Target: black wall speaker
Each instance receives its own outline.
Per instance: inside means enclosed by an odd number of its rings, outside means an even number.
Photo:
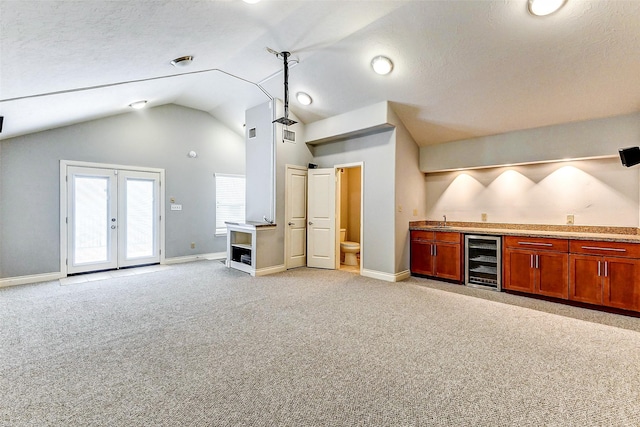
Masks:
[[[0,116],[0,134],[2,131],[4,117],[2,116]]]
[[[627,167],[630,167],[640,163],[640,147],[629,147],[627,148],[619,149],[619,153],[622,164]]]

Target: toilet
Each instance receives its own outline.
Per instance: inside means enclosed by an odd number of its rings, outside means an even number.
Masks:
[[[340,229],[340,250],[344,257],[344,265],[357,266],[358,264],[357,255],[360,251],[360,243],[356,242],[345,241],[346,237],[346,229]]]

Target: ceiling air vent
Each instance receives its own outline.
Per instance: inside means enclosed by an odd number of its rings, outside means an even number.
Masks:
[[[256,136],[256,128],[250,128],[249,131],[249,138],[255,138]]]
[[[293,142],[295,142],[295,132],[284,129],[283,130],[283,139]]]

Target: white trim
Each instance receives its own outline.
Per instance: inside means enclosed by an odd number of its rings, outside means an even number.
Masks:
[[[54,272],[50,273],[38,274],[32,275],[20,276],[5,278],[0,279],[0,288],[5,287],[43,282],[58,280],[66,276],[59,272]]]
[[[113,169],[132,171],[151,172],[160,174],[160,207],[159,209],[160,219],[158,224],[160,236],[159,235],[160,264],[165,264],[165,256],[166,252],[165,239],[165,224],[166,220],[165,207],[165,190],[166,186],[165,175],[165,169],[159,168],[143,167],[124,165],[98,163],[81,161],[65,160],[60,160],[60,272],[63,277],[67,277],[68,242],[67,239],[67,219],[68,215],[67,208],[67,167],[72,166]]]
[[[187,256],[166,258],[161,264],[169,265],[197,261],[204,260],[208,260],[225,259],[227,255],[226,252],[216,252],[218,253],[213,253],[193,255]]]
[[[257,277],[277,273],[284,272],[286,271],[286,267],[283,263],[283,265],[268,267],[255,270],[255,273],[251,275]]]
[[[406,279],[410,277],[410,271],[406,270],[399,273],[395,273],[395,274],[366,269],[362,269],[361,275],[368,277],[385,281],[390,282],[398,282]]]

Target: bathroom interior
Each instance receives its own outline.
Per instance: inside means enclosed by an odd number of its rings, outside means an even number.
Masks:
[[[361,174],[361,166],[355,166],[353,167],[345,167],[340,169],[339,178],[340,199],[339,204],[340,252],[340,270],[356,273],[360,273],[361,212],[361,197],[362,193]]]

